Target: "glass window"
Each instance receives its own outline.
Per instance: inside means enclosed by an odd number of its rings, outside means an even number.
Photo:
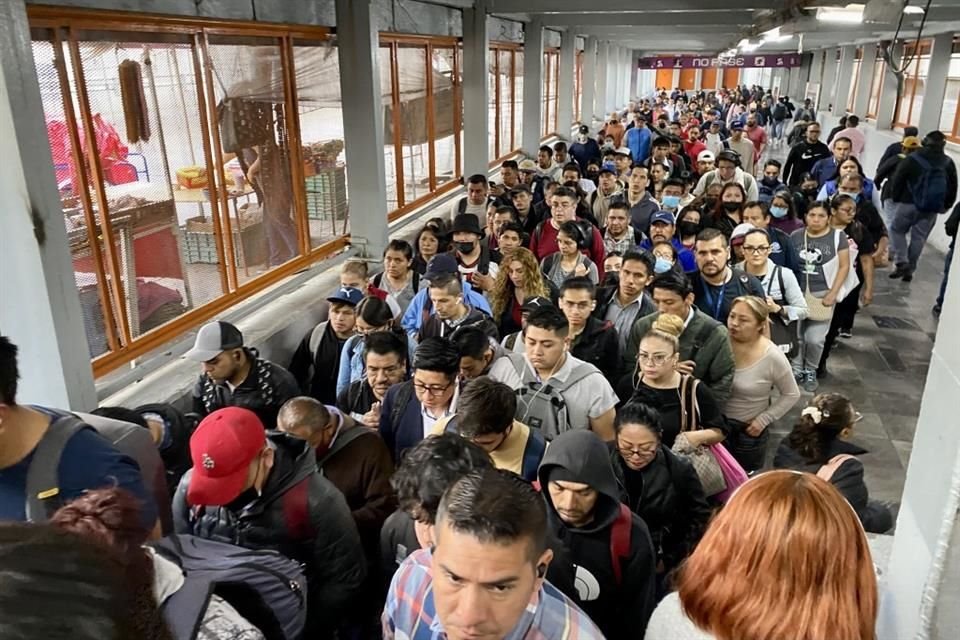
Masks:
[[[456,86],[454,48],[432,47],[432,54],[434,146],[436,185],[441,186],[457,178],[457,164],[456,159],[457,151],[456,134],[460,120],[458,101],[456,95]]]
[[[960,53],[953,53],[950,60],[946,88],[941,113],[939,129],[947,133],[949,137],[958,138],[958,132],[955,123],[960,101]]]
[[[524,53],[521,51],[516,51],[514,57],[513,108],[514,112],[512,145],[510,149],[511,152],[516,151],[521,147],[522,143],[523,117],[522,119],[523,107],[523,75]]]

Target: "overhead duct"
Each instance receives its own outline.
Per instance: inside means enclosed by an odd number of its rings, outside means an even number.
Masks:
[[[863,23],[874,23],[891,24],[899,21],[904,9],[908,3],[908,0],[869,0],[865,5],[863,12]]]

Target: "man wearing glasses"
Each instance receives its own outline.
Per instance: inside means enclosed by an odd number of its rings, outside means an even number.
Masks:
[[[756,277],[740,272],[735,274],[729,265],[730,257],[730,249],[727,239],[719,229],[710,228],[702,231],[698,234],[695,247],[695,256],[699,271],[690,275],[696,306],[707,315],[725,325],[734,300],[738,297],[746,295],[759,296],[762,300],[765,296],[762,285]],[[737,230],[741,227],[754,228],[749,225],[739,225],[733,235],[738,237]]]
[[[801,180],[801,176],[811,171],[814,165],[820,160],[831,157],[832,153],[828,146],[820,140],[821,128],[820,123],[812,122],[806,127],[805,139],[795,144],[791,149],[784,164],[782,173],[783,179],[789,187],[799,187]]]
[[[404,452],[415,445],[431,432],[437,421],[453,415],[456,411],[459,392],[458,375],[460,367],[460,354],[456,346],[448,338],[430,337],[421,342],[414,355],[414,372],[411,380],[390,388],[384,399],[380,416],[379,431],[391,452],[395,463],[401,460]]]
[[[551,218],[539,223],[531,236],[530,249],[539,260],[559,251],[557,236],[560,225],[566,222],[576,219],[578,197],[575,191],[569,187],[561,186],[556,188],[551,198]],[[602,265],[605,257],[605,250],[602,236],[594,226],[592,230],[592,237],[584,253],[595,264]]]

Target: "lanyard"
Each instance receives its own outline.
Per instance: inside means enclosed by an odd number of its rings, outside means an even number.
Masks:
[[[715,320],[719,320],[721,306],[722,306],[725,292],[726,282],[718,287],[719,291],[715,303],[712,291],[714,287],[704,281],[704,295],[708,307],[713,309],[713,313],[711,315]]]

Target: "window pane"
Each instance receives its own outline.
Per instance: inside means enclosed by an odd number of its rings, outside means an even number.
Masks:
[[[227,163],[226,169],[233,176],[235,165],[253,179],[251,185],[227,190],[233,247],[236,257],[238,284],[243,283],[299,255],[291,174],[290,139],[286,124],[289,115],[284,102],[284,79],[280,48],[275,38],[211,36],[209,50],[213,70],[215,102],[225,107],[220,133],[221,143],[227,158],[235,154],[236,164]],[[232,124],[234,135],[229,135],[227,122]]]
[[[960,100],[960,78],[950,78],[947,82],[945,94],[940,117],[939,129],[949,135],[956,136],[958,132],[954,130],[954,124],[958,103]]]
[[[491,160],[499,157],[499,149],[498,145],[499,141],[498,131],[499,123],[497,119],[497,99],[498,101],[497,89],[499,85],[499,80],[496,69],[496,64],[499,54],[496,49],[490,49],[488,53],[488,131],[489,138],[488,149],[488,159]]]
[[[385,129],[384,144],[385,175],[388,211],[392,211],[399,208],[398,189],[398,177],[396,160],[398,155],[395,145],[394,131],[395,127],[393,121],[394,111],[392,102],[393,98],[392,81],[391,50],[390,46],[380,46],[379,51],[379,59],[381,82],[381,91],[384,113],[384,125]]]
[[[331,40],[314,42],[298,41],[294,43],[294,63],[297,81],[298,107],[304,165],[306,207],[311,248],[315,248],[349,231],[348,218],[346,157],[344,150],[344,134],[338,48]]]
[[[454,99],[454,48],[434,48],[432,59],[433,87],[433,99],[436,169],[436,182],[438,187],[456,178],[455,173],[455,114],[459,106]]]
[[[510,50],[505,50],[499,52],[500,65],[499,74],[500,92],[500,119],[498,124],[500,133],[500,145],[498,153],[495,157],[499,158],[509,154],[514,147],[513,136],[513,119],[521,117],[520,112],[514,112],[512,75],[514,71],[514,52]]]
[[[516,70],[515,77],[514,94],[513,99],[515,115],[513,126],[514,130],[514,144],[510,151],[514,151],[522,146],[522,130],[523,126],[522,122],[523,104],[523,59],[524,55],[522,51],[517,51],[515,54],[515,66]]]
[[[429,189],[428,147],[426,109],[426,47],[418,45],[401,45],[398,49],[398,72],[400,92],[402,121],[401,125],[405,203],[409,203],[427,194]]]

